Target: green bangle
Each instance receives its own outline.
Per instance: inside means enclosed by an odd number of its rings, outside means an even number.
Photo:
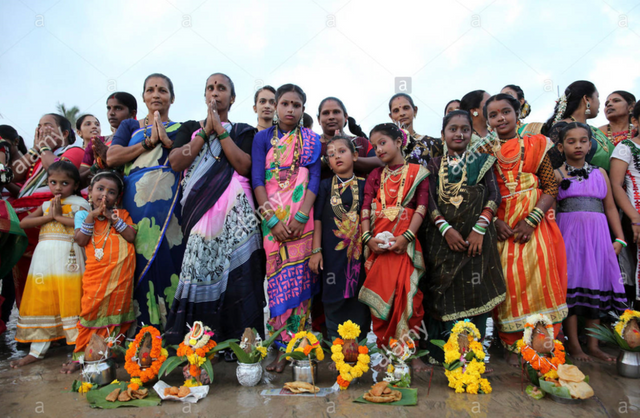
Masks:
[[[303,213],[299,211],[295,214],[294,219],[297,221],[301,223],[306,224],[309,220],[309,216],[303,214]]]
[[[200,130],[200,132],[196,135],[202,138],[203,140],[207,141],[208,139],[208,137],[204,131],[205,130]]]
[[[223,134],[218,136],[218,139],[221,140],[222,140],[230,136],[228,132],[225,131]]]
[[[615,241],[616,242],[620,243],[625,249],[627,247],[627,243],[625,241],[618,238],[616,238]]]
[[[52,152],[51,148],[45,146],[45,147],[40,148],[39,153],[41,154],[46,151]]]
[[[317,247],[319,248],[316,248],[312,250],[312,254],[316,254],[322,252],[322,248],[321,247]]]
[[[483,227],[478,224],[475,224],[474,228],[475,228],[481,231],[486,233],[486,228]]]
[[[266,223],[266,225],[268,229],[272,229],[279,221],[279,219],[275,214],[273,215],[272,215]]]

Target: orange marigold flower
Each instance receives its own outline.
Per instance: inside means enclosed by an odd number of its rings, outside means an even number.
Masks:
[[[358,349],[359,354],[368,354],[369,350],[368,347],[364,346],[359,346]]]
[[[344,345],[344,341],[340,338],[336,338],[333,343],[333,345]]]
[[[310,345],[308,345],[304,347],[303,352],[305,356],[308,356],[312,350],[314,348]]]
[[[130,383],[127,387],[133,391],[135,391],[139,389],[139,385],[136,383]]]

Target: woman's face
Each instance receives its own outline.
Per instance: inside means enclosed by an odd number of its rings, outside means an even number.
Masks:
[[[630,105],[626,102],[623,97],[616,93],[613,93],[608,96],[605,102],[605,117],[609,120],[627,117],[631,112],[633,108],[634,104]]]
[[[114,97],[107,100],[107,115],[110,126],[112,127],[114,131],[118,129],[119,126],[122,121],[129,118],[134,117],[131,113],[128,107],[122,104],[119,100]]]
[[[328,100],[323,103],[318,119],[324,134],[333,138],[335,131],[342,131],[347,117],[348,117],[337,102],[333,100]]]
[[[147,107],[150,114],[156,111],[163,113],[168,111],[173,101],[169,88],[168,82],[163,77],[152,77],[147,80],[143,97],[144,102]]]
[[[78,133],[80,137],[84,140],[88,140],[92,138],[100,136],[101,132],[100,123],[96,117],[92,116],[86,116],[83,120]]]
[[[392,100],[391,108],[389,116],[395,122],[400,124],[405,127],[411,126],[415,117],[417,113],[417,107],[413,107],[406,97],[400,96]]]
[[[275,101],[275,94],[269,90],[263,88],[259,93],[256,103],[254,106],[254,112],[261,118],[265,120],[269,120],[273,119],[276,106]]]
[[[231,87],[227,78],[219,73],[208,78],[205,91],[205,99],[207,104],[211,102],[212,100],[215,101],[217,112],[227,112],[236,98],[231,96]]]
[[[454,101],[450,103],[449,103],[445,111],[445,116],[455,110],[459,110],[460,108],[460,102],[458,101]]]
[[[62,146],[66,145],[66,139],[68,136],[68,132],[62,132],[56,120],[53,116],[49,115],[44,115],[40,120],[37,127],[39,131],[41,137],[45,139],[46,145],[53,149],[56,149]]]
[[[501,139],[510,139],[515,137],[516,124],[517,120],[517,115],[510,103],[506,100],[495,100],[488,105],[487,112],[487,120],[489,124],[498,134]]]

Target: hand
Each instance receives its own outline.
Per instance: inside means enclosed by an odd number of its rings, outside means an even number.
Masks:
[[[513,230],[513,233],[515,237],[514,242],[519,243],[525,244],[530,240],[533,233],[534,233],[534,229],[523,220],[518,222]]]
[[[105,218],[113,220],[114,214],[112,210],[106,207],[106,203],[103,207],[103,209],[102,214]],[[117,220],[117,215],[116,218]]]
[[[34,140],[34,144],[38,151],[44,147],[48,147],[52,149],[52,150],[58,148],[59,144],[58,145],[60,135],[59,135],[49,126],[44,126],[36,129],[36,136]]]
[[[632,225],[633,235],[633,242],[637,244],[639,243],[640,239],[640,225]],[[632,222],[636,223],[640,223],[640,220],[637,221],[639,222],[633,221]]]
[[[383,244],[386,242],[385,241],[375,238],[371,238],[367,244],[371,251],[375,253],[376,254],[381,254],[387,251],[389,250],[386,248],[380,248],[378,244]]]
[[[469,257],[473,257],[482,254],[483,235],[480,234],[472,230],[472,231],[469,235],[466,240],[469,244],[468,255]]]
[[[205,134],[210,135],[214,132],[218,135],[222,134],[226,131],[221,122],[217,109],[215,100],[212,100],[208,105],[207,121],[205,127]]]
[[[453,228],[451,228],[445,233],[444,237],[449,247],[452,251],[463,252],[467,251],[469,243],[465,241],[459,232]]]
[[[172,145],[172,141],[168,136],[165,129],[164,125],[160,119],[160,115],[157,110],[154,114],[154,123],[156,127],[156,130],[158,134],[159,142],[161,142],[164,147],[170,148]]]
[[[279,221],[271,230],[271,233],[278,242],[283,242],[290,238],[291,234],[291,231],[285,226],[283,222]],[[271,215],[274,216],[276,215]]]
[[[92,138],[92,149],[94,154],[94,158],[99,158],[104,162],[102,163],[106,163],[107,157],[108,146],[104,143],[100,137],[94,137],[96,138]]]
[[[289,227],[290,233],[292,237],[297,237],[301,236],[304,230],[305,224],[298,222],[295,218],[291,218],[293,219],[290,219],[288,227]]]
[[[622,244],[621,244],[618,242],[614,242],[613,244],[614,250],[617,256],[618,255],[619,255],[623,248]]]
[[[499,219],[498,218],[495,222],[496,231],[497,231],[498,240],[501,241],[505,241],[507,240],[514,235],[514,231],[511,229],[507,223]]]
[[[160,117],[158,112],[156,111],[154,114],[154,120],[151,126],[151,135],[149,139],[151,143],[151,144],[155,146],[160,140],[160,139],[157,126],[157,121]]]
[[[104,198],[97,202],[94,202],[95,206],[95,208],[90,212],[92,216],[92,217],[95,221],[95,218],[99,216],[104,212],[105,206],[105,198],[103,197]]]
[[[54,215],[52,215],[54,219],[59,216],[62,216],[62,209],[61,200],[60,196],[55,196],[55,197],[52,202],[50,210],[53,214]]]
[[[405,237],[401,235],[393,238],[394,241],[391,246],[388,250],[393,252],[397,254],[405,254],[409,243]]]
[[[323,269],[323,259],[322,254],[321,252],[314,254],[313,253],[309,261],[309,267],[314,274],[319,274],[321,269],[322,271]]]

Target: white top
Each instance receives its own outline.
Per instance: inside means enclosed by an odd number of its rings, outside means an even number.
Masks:
[[[626,162],[628,166],[625,177],[625,182],[624,187],[628,197],[633,206],[638,210],[640,209],[634,201],[634,192],[640,192],[640,172],[634,163],[633,154],[629,146],[623,143],[619,143],[615,148],[612,154],[611,159],[615,158]],[[640,145],[636,144],[631,141],[636,148],[636,149],[640,150]],[[639,162],[640,164],[640,156],[638,156]]]

